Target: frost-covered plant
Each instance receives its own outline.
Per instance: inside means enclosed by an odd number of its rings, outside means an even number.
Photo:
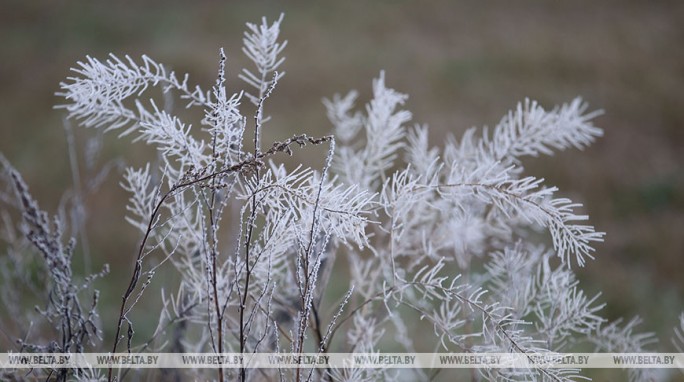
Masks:
[[[73,237],[65,242],[63,238],[66,225],[62,216],[49,217],[39,206],[30,193],[25,181],[12,165],[0,154],[1,175],[8,190],[0,195],[3,207],[16,207],[21,217],[20,224],[13,224],[8,209],[2,209],[3,226],[2,239],[7,245],[7,251],[0,259],[0,270],[2,291],[0,298],[6,314],[0,315],[0,324],[5,328],[15,328],[25,336],[16,339],[14,351],[23,352],[60,353],[79,353],[96,348],[101,339],[100,321],[97,309],[100,291],[93,289],[93,282],[109,273],[107,264],[99,273],[91,274],[83,279],[74,276],[72,262],[77,241]],[[21,310],[24,300],[21,292],[27,290],[35,297],[45,300],[44,305],[35,307],[35,314],[26,314]],[[62,381],[74,373],[68,369],[48,370],[47,378]],[[75,371],[78,377],[84,374],[80,371]]]
[[[278,37],[282,17],[273,23],[248,24],[243,51],[256,67],[240,72],[248,90],[228,90],[225,79],[226,55],[220,50],[218,76],[211,90],[204,90],[145,55],[138,61],[112,55],[104,61],[88,57],[60,87],[68,117],[86,127],[115,131],[158,148],[158,163],[126,168],[121,186],[131,194],[126,218],[143,236],[133,256],[131,278],[124,290],[114,337],[107,351],[142,350],[209,352],[346,352],[411,351],[548,353],[571,350],[588,343],[606,351],[640,351],[651,335],[634,334],[636,322],[607,324],[599,314],[603,305],[581,289],[572,267],[587,265],[603,235],[585,222],[589,218],[577,212],[581,205],[561,196],[542,179],[524,174],[522,159],[572,148],[584,149],[603,133],[591,122],[596,116],[580,98],[548,111],[529,99],[519,104],[491,130],[468,129],[460,140],[450,136],[442,147],[429,147],[427,126],[408,126],[413,115],[403,108],[407,96],[386,86],[384,72],[373,82],[373,96],[362,112],[355,109],[356,92],[324,100],[334,134],[318,138],[302,134],[263,146],[260,133],[274,123],[264,116],[265,105],[285,73],[280,70],[285,43]],[[212,375],[220,380],[391,380],[399,376],[390,369],[218,370]],[[150,340],[136,338],[131,313],[161,267],[168,262],[180,273],[180,285],[166,285],[161,294],[162,310],[156,331]],[[480,369],[476,380],[573,380],[580,377],[580,370],[533,368],[529,369]],[[198,130],[143,94],[157,86],[166,101],[177,95],[190,108],[201,108],[205,113]],[[328,154],[316,168],[278,164],[278,156],[308,145],[327,145]],[[44,238],[34,243],[41,251],[70,253],[72,246],[63,249],[27,196],[23,214]],[[432,340],[408,330],[419,318],[434,335]],[[547,230],[551,246],[533,241],[533,231]],[[17,174],[14,181],[20,196],[27,190]],[[415,379],[435,377],[412,369]],[[126,375],[109,369],[109,380]],[[199,369],[193,378],[206,378]]]

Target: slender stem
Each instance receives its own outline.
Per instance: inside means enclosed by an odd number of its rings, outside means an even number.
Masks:
[[[321,178],[319,183],[316,197],[313,208],[311,229],[309,235],[309,240],[308,245],[304,254],[304,267],[305,283],[302,296],[302,312],[299,328],[299,339],[295,346],[295,352],[302,353],[304,349],[304,345],[305,335],[308,324],[308,318],[312,308],[315,320],[314,330],[317,334],[320,348],[324,348],[323,337],[320,332],[320,322],[314,301],[313,290],[315,287],[315,281],[310,280],[317,275],[312,274],[318,268],[314,265],[310,270],[310,260],[312,251],[318,229],[319,220],[317,216],[324,183],[326,178],[327,172],[331,164],[332,154],[334,150],[335,143],[334,138],[329,141],[330,145],[329,152],[323,167]],[[298,368],[296,372],[296,380],[300,381],[300,369]]]
[[[220,306],[218,293],[217,268],[217,248],[216,237],[217,223],[214,218],[214,212],[216,196],[216,177],[211,179],[211,197],[208,207],[209,221],[208,234],[210,241],[210,246],[212,274],[211,279],[213,290],[214,307],[216,314],[218,353],[223,354],[223,315]],[[223,82],[223,70],[225,63],[225,56],[221,50],[221,60],[218,83],[217,86],[222,86]],[[215,165],[217,163],[216,142],[216,134],[214,133],[212,139],[212,156]],[[219,363],[218,370],[219,382],[224,382],[224,371],[221,363]]]
[[[239,347],[241,355],[245,353],[246,342],[245,333],[246,328],[244,323],[245,315],[245,311],[251,278],[250,255],[251,244],[254,226],[256,218],[257,201],[256,192],[252,194],[250,215],[247,221],[248,226],[247,230],[245,246],[245,284],[243,294],[241,297],[239,309],[240,341]],[[255,121],[254,137],[253,141],[254,145],[254,157],[258,157],[260,153],[260,144],[259,135],[264,102],[265,98],[260,91],[259,103],[254,117]],[[244,367],[240,368],[240,379],[244,382],[246,379],[246,371]],[[259,188],[260,176],[258,167],[255,170],[255,177],[257,180],[257,188]]]
[[[250,213],[250,217],[248,220],[248,231],[245,246],[245,283],[243,295],[241,298],[239,309],[240,341],[240,353],[243,354],[245,353],[246,340],[245,335],[244,315],[251,277],[251,269],[249,265],[251,243],[254,223],[256,212],[256,193],[252,198],[252,209]],[[246,371],[243,365],[240,370],[241,381],[246,381]]]
[[[64,119],[64,125],[67,141],[74,193],[74,200],[76,215],[76,224],[78,227],[78,232],[83,253],[84,271],[87,275],[91,273],[91,258],[89,241],[85,226],[86,212],[85,212],[80,172],[79,169],[74,134],[68,119]]]

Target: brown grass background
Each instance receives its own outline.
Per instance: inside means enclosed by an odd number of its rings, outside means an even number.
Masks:
[[[371,80],[384,68],[389,86],[411,95],[408,106],[417,122],[430,124],[433,144],[439,144],[447,133],[459,134],[470,126],[495,125],[501,116],[526,96],[549,107],[581,95],[595,108],[606,112],[594,122],[605,129],[605,137],[584,152],[568,151],[550,158],[527,160],[527,172],[547,179],[569,197],[584,202],[592,223],[607,234],[605,243],[598,246],[597,259],[579,272],[587,291],[602,291],[609,318],[638,315],[646,319],[643,329],[656,331],[667,347],[674,323],[684,307],[684,2],[678,1],[353,1],[243,1],[36,1],[6,0],[0,3],[0,150],[21,171],[45,208],[53,212],[70,181],[62,112],[51,108],[61,101],[53,95],[76,61],[88,54],[102,59],[110,52],[135,56],[145,53],[208,88],[215,78],[218,47],[225,47],[228,54],[229,86],[237,84],[237,73],[246,61],[240,50],[244,22],[256,22],[263,15],[272,19],[285,12],[282,36],[289,41],[284,68],[287,73],[269,103],[268,112],[274,118],[263,142],[301,132],[320,135],[330,130],[320,98],[355,88],[361,91],[363,102],[369,98]],[[103,286],[104,317],[113,312],[125,287],[122,275],[128,275],[139,236],[122,222],[124,201],[118,186],[120,174],[110,175],[101,194],[87,201],[91,214],[89,233],[96,262],[111,262],[114,275]],[[105,158],[125,157],[128,163],[139,164],[150,148],[111,136],[106,139]],[[314,165],[320,158],[309,151],[299,159]],[[77,128],[77,138],[81,143],[89,133]]]

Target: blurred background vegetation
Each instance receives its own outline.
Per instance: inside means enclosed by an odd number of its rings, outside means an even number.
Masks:
[[[215,79],[218,49],[224,46],[228,54],[229,86],[238,87],[237,73],[247,61],[240,50],[244,23],[285,14],[281,35],[290,42],[286,49],[285,75],[267,107],[272,119],[264,142],[302,132],[319,135],[331,131],[320,98],[354,89],[361,90],[362,102],[369,98],[371,80],[384,68],[389,86],[411,95],[408,104],[416,122],[430,124],[432,143],[438,145],[449,132],[459,136],[469,126],[495,125],[502,115],[527,96],[549,107],[582,95],[594,109],[606,110],[594,123],[605,129],[605,137],[585,152],[568,151],[551,158],[527,161],[527,172],[545,178],[573,200],[583,201],[594,225],[607,234],[605,243],[598,246],[597,259],[579,271],[585,290],[602,292],[608,318],[639,315],[646,319],[642,329],[656,331],[666,348],[676,319],[684,305],[684,43],[684,2],[680,1],[428,1],[244,1],[42,1],[4,0],[0,5],[0,150],[23,174],[44,209],[55,212],[63,191],[71,186],[62,111],[51,108],[62,100],[53,95],[76,62],[88,55],[104,59],[109,52],[136,57],[144,53],[180,73],[190,72],[192,82],[208,88]],[[102,315],[106,321],[115,316],[140,235],[123,222],[125,195],[119,190],[120,172],[109,175],[100,194],[85,201],[90,210],[89,233],[94,261],[111,263],[113,275],[98,285],[103,292]],[[104,156],[108,159],[125,157],[128,164],[138,164],[151,148],[116,139],[113,133],[106,139]],[[321,157],[307,151],[298,159],[317,166]],[[91,132],[74,129],[80,145]],[[159,316],[152,310],[152,322]]]

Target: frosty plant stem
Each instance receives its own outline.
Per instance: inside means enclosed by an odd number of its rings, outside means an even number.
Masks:
[[[247,298],[250,291],[249,287],[250,283],[252,269],[250,265],[250,252],[253,232],[257,215],[257,194],[256,192],[251,195],[251,207],[250,214],[247,221],[247,231],[245,241],[245,281],[239,308],[240,353],[244,353],[246,344],[245,311],[247,303]],[[259,96],[254,120],[255,124],[254,129],[254,156],[257,157],[260,153],[260,131],[263,120],[263,109],[265,100],[270,96],[277,83],[278,76],[276,71],[271,84],[266,92],[263,91],[263,87],[260,87]],[[246,378],[246,371],[244,367],[240,371],[240,377],[243,382]],[[260,179],[258,166],[255,170],[255,179]],[[261,83],[265,82],[265,73],[262,72]],[[256,187],[260,188],[260,183],[258,180]]]

